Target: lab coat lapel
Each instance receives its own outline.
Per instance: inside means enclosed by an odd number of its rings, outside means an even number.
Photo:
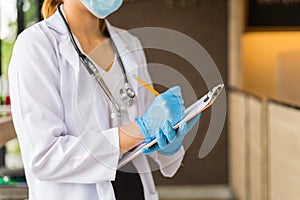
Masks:
[[[67,39],[60,43],[59,45],[59,49],[61,54],[64,58],[73,68],[77,76],[79,72],[79,68],[81,64],[78,54],[75,50],[72,44],[69,39],[68,37]]]
[[[79,57],[70,40],[68,33],[67,28],[62,18],[57,10],[51,17],[46,20],[48,27],[59,33],[57,38],[59,51],[60,53],[63,57],[73,68],[76,73],[76,75],[79,71],[80,62]],[[78,43],[75,37],[75,41]],[[80,45],[78,45],[79,47],[80,49]],[[63,8],[62,11],[63,13]]]

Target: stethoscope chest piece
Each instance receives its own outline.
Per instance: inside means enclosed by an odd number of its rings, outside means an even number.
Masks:
[[[131,106],[133,104],[135,95],[135,92],[130,88],[124,89],[126,88],[122,88],[122,90],[121,88],[119,92],[120,96],[120,97],[122,100],[127,106]]]

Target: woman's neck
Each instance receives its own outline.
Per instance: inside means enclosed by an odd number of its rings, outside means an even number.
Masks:
[[[71,1],[65,1],[63,8],[70,27],[72,31],[79,41],[85,53],[89,53],[93,48],[106,39],[102,33],[99,27],[100,23],[100,20],[92,14],[78,1],[80,3],[75,3]]]

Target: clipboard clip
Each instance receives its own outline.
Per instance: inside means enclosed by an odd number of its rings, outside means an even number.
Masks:
[[[222,84],[224,83],[220,84],[211,89],[207,94],[205,99],[204,102],[205,102],[209,101],[208,105],[206,106],[208,106],[212,105],[217,98],[220,94],[224,88],[224,84]]]

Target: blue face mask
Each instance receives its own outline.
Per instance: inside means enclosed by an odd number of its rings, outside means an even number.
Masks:
[[[105,18],[112,13],[119,9],[123,2],[123,0],[81,0],[81,1],[86,8],[93,14],[97,17],[101,19],[103,19]]]

